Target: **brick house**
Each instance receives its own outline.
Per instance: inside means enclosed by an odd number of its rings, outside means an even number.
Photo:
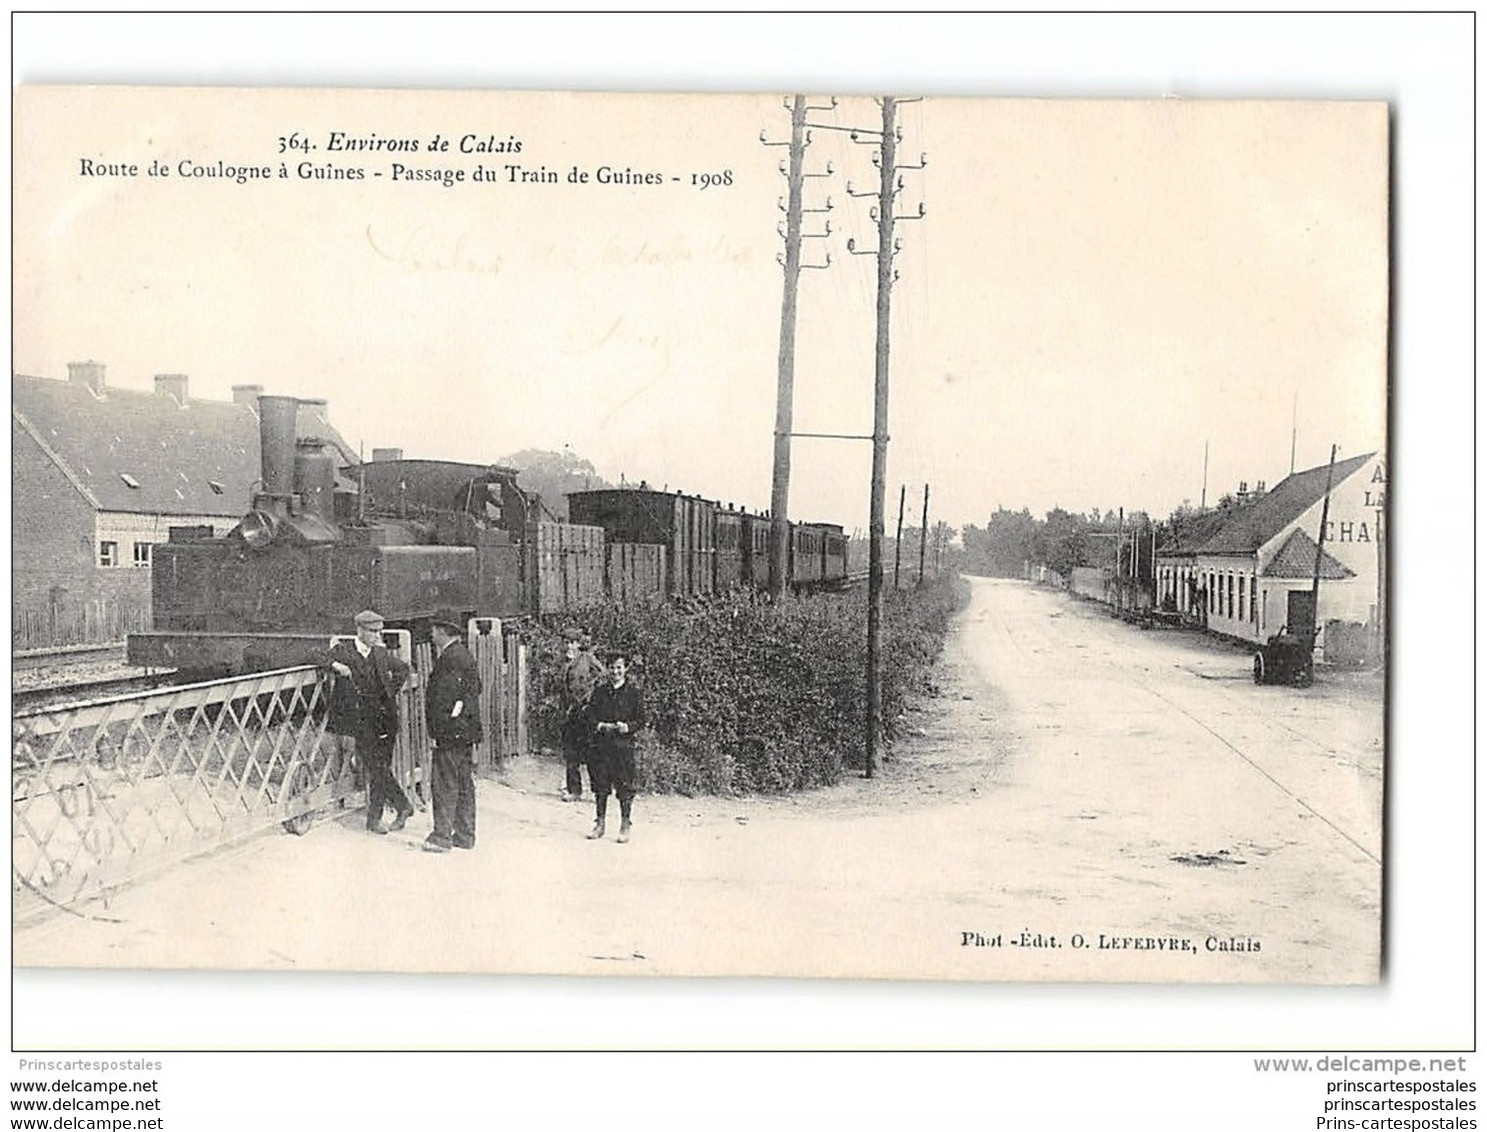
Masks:
[[[216,535],[230,530],[248,509],[253,484],[259,477],[258,385],[234,386],[232,402],[190,398],[186,374],[156,375],[152,392],[110,387],[102,363],[71,363],[67,381],[13,374],[12,433],[12,620],[14,649],[122,639],[128,631],[149,627],[151,548],[168,538],[171,526],[210,526]],[[304,401],[300,408],[299,434],[321,436],[339,449],[342,467],[355,464],[355,455],[330,426],[324,401]]]

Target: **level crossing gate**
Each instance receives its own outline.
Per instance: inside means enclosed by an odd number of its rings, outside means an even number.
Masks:
[[[353,766],[351,742],[326,731],[331,675],[323,668],[300,666],[117,697],[17,711],[13,717],[13,914],[17,923],[96,899],[184,859],[282,825],[291,832],[305,832],[319,809],[363,802]],[[491,618],[471,623],[468,638],[484,683],[481,706],[487,737],[474,753],[480,770],[498,770],[504,759],[525,750],[526,648]],[[432,661],[427,644],[413,648],[405,638],[392,644],[412,662],[413,672],[400,697],[400,729],[394,745],[393,772],[410,795],[427,805],[432,778],[423,697]]]

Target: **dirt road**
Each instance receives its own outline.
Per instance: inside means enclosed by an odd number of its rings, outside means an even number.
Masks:
[[[1252,686],[1246,654],[1186,632],[1140,632],[1072,599],[1012,582],[980,580],[948,643],[938,691],[905,721],[909,734],[876,778],[788,799],[638,798],[633,842],[587,842],[590,808],[558,801],[561,766],[541,756],[515,760],[503,780],[479,783],[479,843],[473,852],[421,853],[427,814],[389,838],[367,836],[356,812],[325,818],[304,838],[269,834],[126,891],[112,902],[16,932],[14,963],[32,965],[637,974],[758,975],[1193,982],[1371,982],[1379,970],[1381,690],[1375,682],[1322,679],[1308,691]]]

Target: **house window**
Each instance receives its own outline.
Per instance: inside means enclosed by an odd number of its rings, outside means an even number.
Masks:
[[[1235,611],[1235,580],[1234,576],[1231,572],[1227,578],[1227,616],[1232,619]]]
[[[153,544],[145,542],[134,542],[133,547],[133,566],[138,567],[147,567],[151,566],[152,548]]]
[[[119,565],[119,548],[117,541],[104,540],[99,542],[98,565],[102,568],[111,568]]]
[[[1238,620],[1245,621],[1246,577],[1240,576],[1238,582]]]
[[[1251,575],[1251,622],[1257,626],[1259,623],[1259,613],[1256,607],[1256,596],[1254,591],[1257,587],[1257,581],[1254,575]]]

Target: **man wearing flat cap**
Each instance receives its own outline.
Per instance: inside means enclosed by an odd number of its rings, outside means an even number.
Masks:
[[[588,706],[593,691],[607,676],[606,666],[593,652],[592,642],[588,634],[577,628],[566,631],[566,659],[562,679],[564,722],[562,730],[562,743],[565,765],[564,801],[576,802],[581,799],[583,791],[581,766],[588,762],[593,739],[588,713]]]
[[[431,633],[435,657],[426,692],[426,717],[429,735],[433,743],[433,830],[423,845],[426,851],[442,853],[454,848],[474,849],[476,826],[475,791],[473,772],[473,746],[483,740],[479,700],[482,686],[476,662],[462,639],[461,620],[456,613],[442,612],[431,620]]]
[[[409,666],[382,644],[383,617],[372,610],[365,610],[355,616],[355,641],[340,641],[330,649],[329,666],[337,676],[331,695],[328,728],[332,733],[353,736],[358,759],[367,777],[367,830],[382,835],[390,830],[382,825],[383,811],[390,806],[396,813],[390,829],[400,831],[415,810],[392,773],[391,761],[399,720],[398,695],[409,674]]]

